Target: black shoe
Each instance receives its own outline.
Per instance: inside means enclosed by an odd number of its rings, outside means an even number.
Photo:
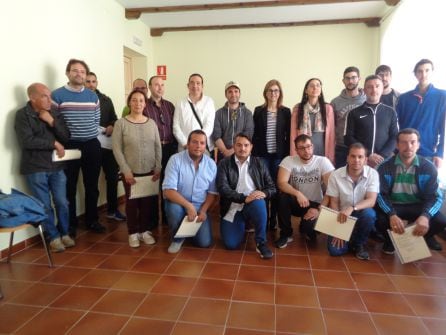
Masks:
[[[428,246],[431,250],[441,251],[443,249],[440,243],[436,240],[434,236],[429,236],[431,237],[425,237],[425,240]]]
[[[378,242],[384,242],[385,240],[385,239],[382,233],[374,230],[370,232],[369,237],[370,238],[375,241]]]
[[[394,247],[391,241],[387,241],[387,239],[384,243],[382,248],[382,252],[389,255],[393,255],[395,251]]]
[[[272,258],[273,254],[272,252],[267,246],[264,242],[257,244],[256,249],[262,259],[268,259]]]
[[[354,249],[356,249],[355,253],[356,257],[357,258],[361,260],[368,260],[370,259],[369,254],[365,246],[363,245],[359,245]]]
[[[287,247],[287,245],[288,243],[293,241],[293,239],[292,237],[280,236],[274,243],[276,247],[281,249]]]
[[[104,226],[97,222],[90,223],[92,224],[87,225],[87,229],[92,232],[95,233],[105,233],[106,229]]]

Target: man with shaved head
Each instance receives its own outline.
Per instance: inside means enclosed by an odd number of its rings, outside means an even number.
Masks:
[[[69,247],[73,247],[76,243],[68,236],[69,222],[69,216],[68,203],[66,195],[66,177],[63,170],[65,166],[59,162],[53,162],[52,157],[53,150],[60,157],[64,156],[64,144],[69,140],[70,134],[62,116],[52,105],[51,93],[45,85],[40,83],[34,83],[28,87],[27,93],[29,98],[28,104],[16,113],[15,126],[18,141],[22,149],[20,171],[25,177],[33,195],[43,203],[48,217],[43,223],[44,229],[50,241],[50,247],[53,252],[61,252]],[[51,202],[51,197],[55,206],[58,223],[56,227],[54,212]]]

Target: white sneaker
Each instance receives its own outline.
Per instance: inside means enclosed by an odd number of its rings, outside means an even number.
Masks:
[[[73,246],[75,246],[75,242],[69,235],[65,235],[61,237],[62,243],[64,244],[65,248],[75,247]]]
[[[168,253],[174,254],[179,252],[184,241],[185,240],[182,240],[178,241],[172,241],[168,249]]]
[[[138,233],[133,234],[129,235],[129,246],[133,248],[136,248],[140,246],[140,243],[138,237]]]
[[[150,231],[147,231],[141,234],[138,234],[138,237],[139,241],[143,241],[145,244],[152,245],[156,243],[156,241],[153,236],[152,236]]]

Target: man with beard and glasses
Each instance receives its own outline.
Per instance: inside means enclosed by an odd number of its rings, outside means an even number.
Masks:
[[[225,94],[227,101],[223,107],[216,112],[212,137],[218,150],[218,161],[233,154],[234,154],[234,142],[237,134],[242,133],[252,139],[254,129],[253,116],[251,111],[247,108],[243,102],[240,102],[240,87],[238,83],[230,80],[225,86]]]
[[[316,242],[316,234],[314,227],[316,221],[319,215],[319,208],[323,198],[323,190],[328,184],[328,179],[334,168],[332,164],[328,158],[321,156],[313,155],[313,146],[310,135],[301,134],[294,140],[297,156],[288,156],[280,163],[277,180],[277,184],[280,191],[278,199],[278,212],[280,232],[280,237],[275,242],[276,248],[285,248],[289,242],[293,241],[293,230],[291,224],[291,215],[299,216],[301,219],[299,229],[300,233],[304,235],[306,239],[312,242]]]
[[[339,96],[335,98],[331,101],[335,116],[335,132],[336,136],[335,159],[336,168],[339,168],[345,165],[348,152],[348,147],[344,144],[345,126],[348,114],[351,110],[365,103],[366,97],[362,89],[358,87],[360,79],[360,72],[358,68],[353,66],[345,68],[342,81],[345,87]]]
[[[101,145],[97,138],[100,121],[100,105],[98,95],[84,86],[89,69],[88,65],[84,61],[76,59],[70,59],[66,67],[66,75],[68,79],[68,83],[52,92],[52,99],[57,104],[57,109],[63,117],[69,129],[71,136],[64,149],[77,149],[81,151],[81,159],[68,160],[65,172],[67,179],[67,195],[69,206],[70,226],[69,230],[72,237],[76,236],[78,223],[77,218],[76,203],[77,183],[80,170],[82,169],[83,181],[85,192],[85,225],[88,230],[97,233],[104,233],[106,229],[99,222],[97,204],[99,195],[98,182],[101,165]]]
[[[165,172],[165,177],[162,187],[165,200],[165,208],[167,219],[172,235],[174,237],[178,229],[185,216],[187,216],[189,221],[193,221],[202,222],[200,229],[192,239],[193,243],[197,246],[203,248],[209,247],[212,243],[212,236],[211,221],[208,215],[208,210],[215,200],[218,194],[215,181],[217,170],[215,162],[208,156],[204,154],[206,150],[207,134],[203,131],[198,129],[192,131],[189,135],[187,140],[186,149],[172,156],[167,165]],[[168,253],[175,253],[179,252],[185,239],[173,237],[170,245],[168,249]]]
[[[396,111],[396,107],[400,94],[400,93],[391,87],[392,77],[392,72],[391,68],[387,65],[379,65],[375,71],[375,75],[378,75],[381,79],[383,83],[383,92],[380,99],[380,102],[391,107]]]

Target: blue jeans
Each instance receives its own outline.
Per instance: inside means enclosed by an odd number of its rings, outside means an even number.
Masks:
[[[180,225],[187,213],[186,212],[185,208],[180,205],[165,199],[164,205],[168,224],[170,229],[173,237],[175,235]],[[194,245],[203,248],[207,248],[213,243],[212,236],[211,222],[209,217],[202,223],[202,224],[196,235],[192,238]],[[184,240],[184,238],[173,238],[173,242],[179,242]],[[199,207],[196,207],[197,212],[198,211]]]
[[[255,230],[255,240],[257,244],[266,242],[266,231],[267,217],[266,202],[262,199],[258,199],[244,205],[242,211],[237,212],[232,223],[222,218],[220,226],[220,230],[223,242],[227,249],[236,249],[240,246],[245,234],[245,222],[249,220],[254,224]]]
[[[351,216],[356,217],[357,219],[352,235],[349,242],[344,241],[344,246],[341,248],[337,248],[332,245],[333,236],[328,236],[327,241],[327,245],[328,251],[331,256],[339,256],[344,254],[348,252],[350,242],[354,247],[364,245],[367,241],[369,234],[375,225],[376,218],[376,214],[373,208],[367,208],[362,210],[352,212]]]
[[[48,216],[48,218],[42,222],[44,229],[51,241],[57,238],[68,234],[69,218],[68,202],[66,195],[66,177],[63,170],[52,172],[41,172],[25,175],[26,179],[31,190],[34,196],[44,204],[45,211]],[[54,212],[51,202],[51,196],[55,206],[58,223],[56,227]]]

